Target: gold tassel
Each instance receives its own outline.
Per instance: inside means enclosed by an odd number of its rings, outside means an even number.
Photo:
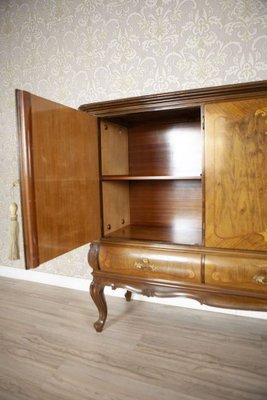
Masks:
[[[18,207],[16,203],[11,203],[9,207],[10,213],[9,234],[9,259],[12,260],[16,260],[20,258],[19,251],[18,239],[19,233],[19,225],[17,219],[17,211]]]

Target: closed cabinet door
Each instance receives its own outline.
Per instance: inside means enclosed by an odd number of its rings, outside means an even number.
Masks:
[[[207,105],[205,109],[206,120],[205,143],[205,242],[207,247],[230,248],[253,250],[267,250],[267,98],[254,99],[231,102],[225,102]]]
[[[100,237],[100,206],[98,156],[98,135],[96,118],[84,112],[79,111],[36,96],[24,91],[17,91],[17,106],[20,159],[20,175],[22,202],[22,211],[26,268],[33,268],[60,255]]]

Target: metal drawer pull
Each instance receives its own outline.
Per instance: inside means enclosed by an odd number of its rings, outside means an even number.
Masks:
[[[157,268],[152,264],[151,265],[149,259],[145,258],[140,261],[136,261],[134,264],[134,268],[139,269],[143,271],[156,271]]]
[[[253,279],[256,283],[263,284],[267,284],[266,277],[267,276],[259,275],[255,275],[254,277],[253,275]]]

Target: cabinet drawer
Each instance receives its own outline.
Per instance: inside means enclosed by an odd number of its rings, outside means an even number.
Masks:
[[[226,286],[234,288],[259,290],[267,292],[267,260],[261,259],[251,259],[235,257],[206,256],[205,265],[205,283],[220,286]]]
[[[99,263],[101,271],[113,272],[125,275],[132,275],[147,278],[151,278],[171,280],[182,282],[201,283],[201,259],[200,255],[193,255],[186,253],[169,250],[158,250],[156,249],[127,246],[100,245],[99,258]]]

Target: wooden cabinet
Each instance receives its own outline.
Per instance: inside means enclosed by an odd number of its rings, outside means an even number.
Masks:
[[[209,305],[258,310],[267,310],[267,106],[267,81],[154,95],[84,105],[77,111],[22,91],[17,91],[17,100],[20,154],[22,204],[26,267],[31,268],[86,243],[92,242],[88,258],[93,270],[91,295],[99,311],[99,318],[95,325],[96,330],[102,331],[107,315],[107,309],[104,293],[105,286],[125,288],[127,301],[133,291],[150,296],[187,296]]]

